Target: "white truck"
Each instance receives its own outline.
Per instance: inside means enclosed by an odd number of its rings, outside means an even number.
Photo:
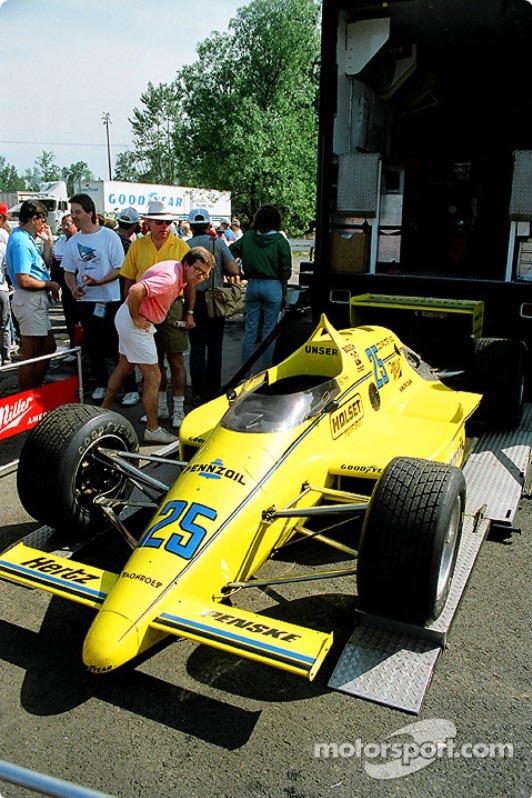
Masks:
[[[76,190],[91,196],[95,203],[97,211],[107,216],[116,217],[127,207],[134,207],[139,214],[146,213],[149,201],[161,200],[181,218],[186,218],[193,207],[206,207],[214,220],[231,217],[231,197],[230,192],[181,186],[175,186],[99,180],[87,180],[77,183]]]
[[[65,181],[56,181],[42,184],[37,192],[27,191],[18,191],[18,202],[9,208],[9,213],[12,219],[15,223],[18,221],[20,209],[23,202],[30,199],[39,201],[47,208],[48,214],[48,222],[53,234],[60,232],[60,224],[62,216],[69,210],[68,195],[67,186]]]

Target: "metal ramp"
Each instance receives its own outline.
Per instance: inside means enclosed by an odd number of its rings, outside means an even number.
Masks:
[[[483,541],[493,523],[511,527],[524,488],[531,457],[532,439],[532,405],[527,404],[519,428],[509,432],[485,433],[464,467],[467,486],[466,514],[457,562],[449,597],[441,615],[430,627],[424,628],[402,624],[362,613],[358,613],[358,624],[342,653],[328,683],[330,688],[410,713],[419,713],[436,664],[446,642],[447,635]]]

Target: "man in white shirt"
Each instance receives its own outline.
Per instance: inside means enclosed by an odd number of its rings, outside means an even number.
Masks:
[[[91,377],[95,386],[91,395],[94,401],[104,400],[109,375],[106,356],[118,363],[118,338],[113,319],[121,303],[119,273],[124,257],[123,249],[120,239],[112,229],[99,226],[95,205],[91,197],[85,194],[76,194],[70,198],[72,219],[79,232],[70,238],[65,247],[62,262],[66,283],[78,305],[78,316],[83,326],[90,362]]]

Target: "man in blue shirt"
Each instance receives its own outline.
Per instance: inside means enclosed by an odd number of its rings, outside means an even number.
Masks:
[[[21,340],[21,360],[28,360],[51,354],[57,350],[49,316],[50,294],[55,301],[59,301],[60,285],[51,279],[47,267],[51,262],[51,254],[53,239],[47,220],[47,209],[43,204],[37,201],[28,200],[22,203],[19,214],[19,227],[14,229],[9,237],[6,252],[6,260],[9,276],[14,288],[12,303],[12,311],[19,324]],[[18,372],[19,383],[21,390],[29,390],[42,384],[49,362],[46,360],[21,366]],[[42,255],[37,246],[36,239],[42,240],[43,245]]]

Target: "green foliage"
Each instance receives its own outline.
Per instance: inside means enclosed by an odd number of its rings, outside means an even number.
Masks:
[[[314,0],[253,0],[231,21],[228,34],[215,33],[197,47],[198,61],[181,69],[172,84],[150,85],[141,98],[144,108],[135,110],[131,121],[135,140],[134,158],[137,163],[133,179],[146,179],[150,182],[175,183],[231,191],[234,214],[248,221],[262,203],[271,202],[279,207],[287,230],[294,234],[308,228],[309,220],[314,217],[317,161],[317,106],[320,4]]]
[[[79,161],[72,164],[68,167],[62,167],[60,180],[61,179],[65,181],[67,185],[67,190],[69,196],[77,192],[77,188],[80,181],[93,180],[94,176],[87,163],[83,161]]]
[[[25,189],[23,178],[19,176],[15,167],[7,162],[5,156],[0,156],[0,191],[16,191]]]

